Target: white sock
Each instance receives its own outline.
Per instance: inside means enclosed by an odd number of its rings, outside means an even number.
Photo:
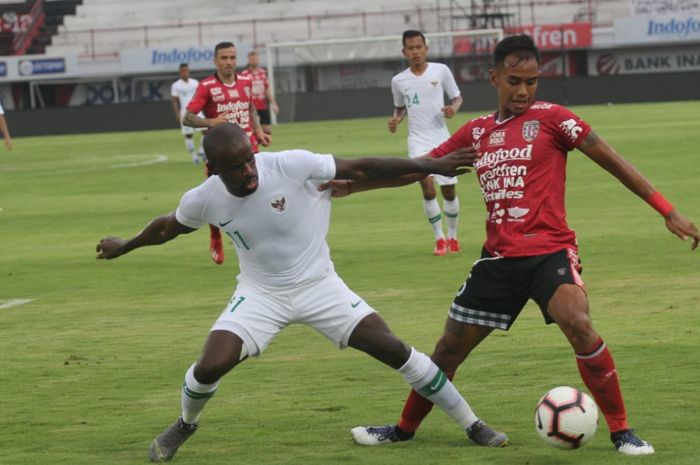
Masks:
[[[427,218],[433,229],[436,240],[444,237],[442,229],[441,212],[439,204],[436,198],[431,200],[423,200],[423,207]]]
[[[412,348],[408,361],[398,370],[412,387],[421,395],[431,401],[443,410],[465,430],[478,420],[476,416],[466,401],[447,377],[426,355]]]
[[[449,238],[457,238],[458,217],[459,213],[459,200],[456,196],[455,199],[451,201],[447,200],[444,200],[444,216],[445,216],[448,229],[447,236]]]
[[[182,389],[181,403],[182,407],[182,416],[184,423],[193,424],[198,422],[201,413],[206,403],[214,394],[218,386],[219,382],[208,385],[202,384],[197,381],[194,376],[194,364],[186,371],[185,380]]]
[[[193,139],[189,138],[185,138],[185,144],[188,151],[191,155],[194,155],[195,151],[195,147]]]

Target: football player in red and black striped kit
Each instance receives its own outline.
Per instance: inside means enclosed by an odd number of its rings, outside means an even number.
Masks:
[[[538,304],[546,323],[556,323],[572,346],[580,374],[604,415],[616,450],[624,455],[646,455],[654,453],[654,448],[630,429],[614,360],[604,341],[592,325],[586,291],[582,280],[575,233],[566,223],[565,200],[566,161],[568,152],[577,148],[661,214],[669,231],[684,240],[691,239],[691,250],[697,249],[700,236],[695,225],[677,211],[632,164],[623,158],[582,119],[562,106],[534,100],[540,69],[540,53],[528,35],[506,37],[496,46],[490,80],[498,95],[498,112],[470,120],[449,139],[425,156],[440,157],[459,148],[477,151],[480,155],[474,166],[487,208],[486,239],[481,255],[452,303],[444,330],[431,358],[451,378],[464,360],[494,329],[508,330],[528,300],[532,299]],[[412,390],[397,425],[353,428],[352,434],[357,443],[375,445],[411,439],[433,406]],[[333,182],[335,197],[381,185]]]
[[[187,107],[187,111],[182,121],[185,126],[210,128],[225,122],[231,122],[241,127],[249,137],[254,153],[258,152],[258,143],[267,146],[271,141],[271,136],[262,131],[253,101],[252,82],[250,78],[242,76],[236,74],[237,49],[232,42],[221,42],[215,46],[214,64],[217,70],[215,74],[201,80],[195,94]],[[223,246],[220,231],[217,225],[210,225],[210,254],[215,263],[222,264],[224,260]],[[205,174],[209,176],[209,166],[205,165]],[[200,111],[204,114],[204,118],[196,116]]]

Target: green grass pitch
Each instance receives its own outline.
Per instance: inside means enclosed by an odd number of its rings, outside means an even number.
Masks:
[[[95,260],[95,244],[106,235],[133,236],[153,217],[174,210],[182,193],[203,180],[202,169],[191,164],[178,130],[16,139],[14,151],[0,154],[0,465],[146,464],[148,446],[153,437],[177,417],[184,372],[198,355],[209,328],[234,290],[237,265],[233,248],[227,244],[225,265],[216,267],[208,257],[208,234],[204,229],[163,246],[141,249],[112,262]],[[537,307],[530,303],[511,332],[495,332],[457,373],[456,385],[486,421],[510,434],[512,446],[498,451],[474,447],[445,414],[435,410],[412,442],[373,449],[353,445],[348,429],[359,424],[382,424],[396,421],[408,389],[399,375],[355,350],[336,351],[324,338],[308,328],[293,326],[282,332],[261,358],[247,361],[227,376],[203,416],[200,431],[178,452],[174,464],[426,464],[553,465],[645,463],[681,465],[697,463],[696,447],[700,410],[700,254],[667,232],[660,216],[579,152],[571,152],[568,171],[568,220],[578,235],[594,322],[615,355],[632,425],[658,449],[655,457],[638,459],[618,456],[608,439],[604,423],[593,441],[578,451],[558,451],[545,445],[534,431],[533,408],[540,395],[557,384],[583,387],[570,349],[557,328],[543,325]],[[479,252],[484,236],[484,207],[473,174],[467,174],[457,184],[461,202],[460,235],[464,250],[459,256],[432,257],[432,236],[424,218],[417,186],[370,192],[335,200],[329,242],[338,274],[384,316],[397,335],[429,354],[442,329],[449,303]],[[624,156],[633,162],[684,213],[700,225],[700,102],[574,108]],[[343,156],[405,156],[405,123],[396,135],[388,134],[385,118],[290,124],[275,126],[273,150],[300,148]],[[472,115],[460,114],[449,123],[453,131]]]

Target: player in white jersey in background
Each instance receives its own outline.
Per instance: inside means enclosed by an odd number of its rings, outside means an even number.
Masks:
[[[463,101],[454,78],[448,67],[440,63],[427,62],[428,47],[424,36],[420,31],[408,30],[403,33],[402,43],[403,47],[402,51],[410,66],[392,78],[391,86],[395,108],[392,117],[388,122],[389,132],[395,133],[400,122],[408,115],[408,155],[412,158],[424,155],[450,137],[444,118],[452,118],[459,109]],[[423,198],[423,205],[426,216],[433,229],[436,243],[433,253],[438,256],[459,252],[460,247],[457,235],[459,200],[455,191],[456,178],[436,175],[427,177],[420,181]],[[446,237],[443,231],[441,210],[435,191],[434,181],[439,185],[443,197],[444,211],[448,228]],[[444,99],[445,93],[451,102],[446,106]]]
[[[466,431],[472,441],[485,446],[503,443],[505,435],[488,428],[474,413],[455,387],[427,356],[411,348],[393,334],[381,317],[336,274],[325,238],[329,228],[331,205],[331,190],[320,191],[317,186],[332,179],[375,180],[392,179],[404,175],[437,173],[455,175],[466,171],[460,166],[471,165],[477,156],[475,150],[459,150],[441,159],[362,158],[342,159],[301,150],[254,154],[248,136],[241,128],[229,122],[211,128],[203,142],[212,176],[183,196],[176,211],[155,219],[132,239],[103,238],[97,246],[98,259],[112,259],[139,247],[164,243],[195,230],[203,224],[218,224],[233,241],[239,258],[240,271],[237,289],[211,330],[200,358],[187,370],[181,396],[182,415],[152,442],[149,452],[151,462],[169,461],[183,442],[195,432],[204,404],[213,396],[222,377],[249,356],[259,356],[278,332],[291,323],[310,325],[341,349],[349,346],[362,351],[397,370],[409,384],[441,408]],[[239,390],[253,384],[246,378]]]
[[[190,77],[189,67],[187,63],[181,63],[179,67],[179,79],[171,85],[171,99],[173,110],[179,125],[181,126],[181,131],[185,138],[185,144],[187,149],[191,156],[193,163],[197,164],[204,160],[204,151],[200,142],[200,148],[196,151],[193,137],[194,131],[202,132],[205,128],[194,128],[183,125],[181,121],[185,114],[187,106],[196,91],[199,81]]]
[[[4,110],[0,104],[0,132],[4,139],[4,145],[7,151],[11,151],[13,146],[12,144],[12,140],[8,126],[4,114]]]

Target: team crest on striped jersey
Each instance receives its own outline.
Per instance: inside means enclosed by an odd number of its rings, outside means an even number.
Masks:
[[[530,120],[532,121],[527,121],[523,123],[522,130],[522,136],[527,142],[531,142],[535,140],[539,133],[540,122],[536,120]]]

